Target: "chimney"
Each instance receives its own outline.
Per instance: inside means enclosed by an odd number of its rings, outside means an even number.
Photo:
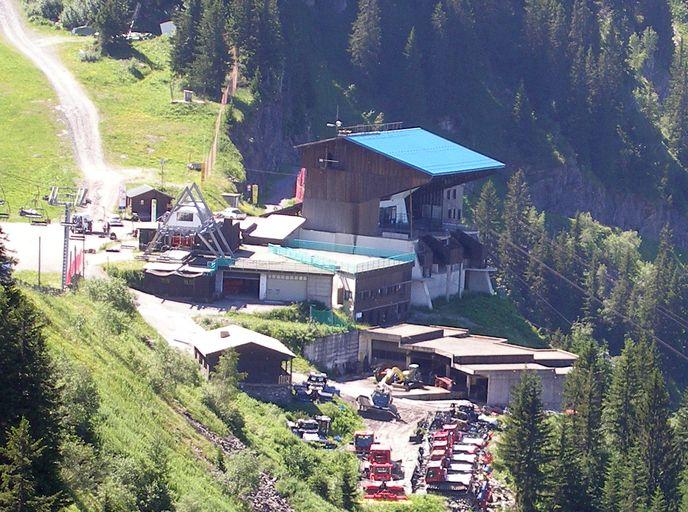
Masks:
[[[230,336],[230,332],[225,330],[221,331],[220,332],[220,337],[222,338],[226,338]]]

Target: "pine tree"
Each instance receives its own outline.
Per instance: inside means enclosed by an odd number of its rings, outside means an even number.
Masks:
[[[597,343],[592,337],[592,332],[589,326],[577,324],[572,328],[572,345],[578,356],[573,369],[567,377],[564,390],[564,408],[573,411],[571,417],[573,447],[577,451],[581,464],[579,479],[585,495],[586,509],[599,510],[601,506],[602,486],[604,481],[605,459],[601,427],[602,423],[602,408],[608,380],[608,369],[602,352]]]
[[[627,340],[625,347],[617,359],[612,374],[610,386],[605,401],[603,415],[605,428],[610,440],[610,445],[623,454],[628,453],[636,438],[637,430],[637,415],[636,398],[640,389],[640,385],[637,379],[637,365],[634,345],[631,340]]]
[[[129,6],[127,0],[99,0],[99,5],[94,11],[94,16],[93,23],[98,32],[98,41],[102,52],[107,53],[111,51],[115,45],[127,31],[129,23]]]
[[[404,65],[404,73],[402,97],[405,105],[405,110],[411,118],[418,118],[423,116],[425,111],[425,99],[426,97],[423,85],[425,74],[422,67],[422,58],[418,44],[415,26],[410,31],[403,51]]]
[[[664,124],[671,151],[684,167],[688,166],[688,61],[684,47],[682,42],[680,47],[676,54],[675,59],[671,72],[670,92],[665,105]]]
[[[197,92],[211,98],[218,98],[220,94],[231,59],[226,38],[226,17],[221,0],[204,0],[203,14],[200,24],[197,53],[190,72],[190,83]]]
[[[42,326],[36,309],[16,286],[11,278],[11,266],[6,258],[2,256],[4,249],[0,238],[0,267],[5,269],[5,276],[0,282],[0,391],[0,442],[0,446],[6,445],[10,428],[19,424],[22,418],[26,418],[32,439],[43,439],[42,450],[35,454],[34,469],[37,492],[41,495],[53,495],[61,489],[57,465],[59,460],[58,443],[60,436],[60,424],[58,416],[59,399],[53,367],[48,354],[45,340],[41,330]]]
[[[563,418],[559,423],[556,434],[557,439],[555,443],[552,465],[548,472],[550,476],[550,492],[551,496],[548,501],[547,510],[554,512],[582,512],[586,510],[591,510],[591,504],[586,495],[584,485],[580,478],[580,474],[584,466],[581,460],[579,451],[575,448],[573,438],[573,426],[568,418]]]
[[[174,20],[176,28],[176,32],[172,38],[171,59],[171,67],[173,72],[179,76],[183,76],[187,74],[192,64],[196,54],[199,35],[199,28],[202,12],[202,7],[201,0],[186,0],[184,7],[177,15]]]
[[[648,512],[669,512],[668,504],[664,495],[659,486],[655,491],[648,509]]]
[[[502,228],[500,208],[501,202],[492,180],[488,180],[483,186],[478,200],[473,211],[473,220],[480,234],[480,238],[486,247],[489,255],[494,255],[497,250],[497,241]]]
[[[507,194],[504,204],[503,214],[504,222],[504,228],[498,242],[498,249],[500,268],[500,276],[511,297],[519,304],[526,293],[521,282],[525,273],[528,259],[527,252],[530,248],[528,230],[528,218],[532,205],[529,192],[524,173],[519,170],[509,179]]]
[[[382,37],[380,21],[380,9],[378,4],[378,0],[359,0],[357,17],[353,25],[349,41],[349,51],[353,64],[362,69],[367,76],[371,77],[375,75],[380,64]]]
[[[50,512],[56,497],[41,495],[34,468],[37,461],[41,460],[44,447],[40,440],[34,441],[31,436],[29,423],[26,418],[22,418],[17,426],[10,428],[6,435],[7,442],[4,448],[0,448],[0,461],[6,461],[0,465],[0,510],[7,512]]]
[[[649,498],[658,488],[669,502],[674,503],[678,502],[678,467],[672,430],[669,423],[669,396],[665,386],[664,379],[659,369],[655,367],[649,373],[645,373],[644,389],[638,403],[637,412],[638,433],[637,442],[642,463],[643,477],[646,484],[644,495]]]
[[[500,452],[504,465],[512,476],[517,505],[521,512],[534,512],[546,488],[545,467],[550,458],[548,453],[549,429],[543,409],[541,398],[541,381],[535,374],[524,373],[519,384],[512,389],[509,413],[499,447]]]

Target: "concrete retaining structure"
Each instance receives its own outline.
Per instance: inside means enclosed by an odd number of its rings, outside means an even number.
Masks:
[[[304,347],[303,354],[307,359],[322,368],[329,370],[342,370],[357,365],[358,361],[359,333],[358,329],[344,333],[334,334],[318,338]]]

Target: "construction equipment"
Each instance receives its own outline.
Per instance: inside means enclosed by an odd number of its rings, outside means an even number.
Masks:
[[[367,458],[372,445],[375,443],[375,436],[373,432],[366,431],[354,432],[353,446],[354,450],[358,456],[364,456]]]
[[[405,493],[403,485],[395,483],[391,483],[384,481],[371,481],[366,483],[363,485],[364,493],[364,499],[373,500],[395,501],[399,501],[408,499]]]
[[[327,401],[332,400],[335,395],[340,395],[340,390],[330,385],[329,386],[327,374],[320,372],[309,372],[307,379],[300,384],[292,385],[297,399],[304,401],[316,401],[320,400]]]
[[[358,405],[359,412],[363,413],[371,410],[375,410],[385,412],[391,415],[393,418],[400,419],[400,416],[396,407],[393,403],[393,398],[389,386],[382,382],[381,382],[370,396],[363,395],[359,395],[356,400]]]
[[[379,368],[374,371],[374,376],[377,382],[382,382],[388,385],[400,384],[407,390],[424,387],[423,383],[418,376],[419,364],[411,364],[407,370],[402,371],[399,367],[385,368]]]
[[[337,445],[328,439],[329,431],[331,424],[331,418],[328,416],[320,415],[310,419],[299,419],[295,422],[287,421],[287,425],[292,431],[296,435],[308,443],[327,448],[333,448]]]
[[[446,468],[441,461],[428,461],[425,480],[429,491],[447,492],[454,493],[468,493],[473,479],[472,473],[459,472],[453,473]]]

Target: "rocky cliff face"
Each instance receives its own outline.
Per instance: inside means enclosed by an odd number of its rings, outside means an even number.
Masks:
[[[669,224],[673,231],[675,244],[688,249],[688,219],[674,207],[667,207],[649,201],[634,194],[616,192],[587,176],[577,167],[567,166],[543,171],[526,173],[534,203],[540,209],[568,216],[572,216],[579,212],[589,211],[595,219],[604,224],[628,230],[638,231],[642,237],[657,240],[664,225]]]
[[[294,197],[295,175],[299,165],[298,152],[293,148],[294,144],[300,142],[288,137],[284,130],[284,108],[280,99],[265,101],[253,112],[244,121],[238,128],[231,131],[230,138],[237,147],[242,155],[246,171],[246,175],[248,183],[257,183],[261,192],[261,203],[278,203],[280,199]],[[284,177],[274,173],[279,171],[286,173]]]

